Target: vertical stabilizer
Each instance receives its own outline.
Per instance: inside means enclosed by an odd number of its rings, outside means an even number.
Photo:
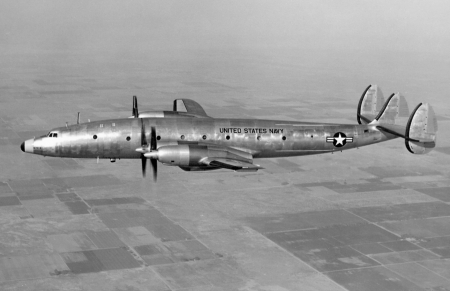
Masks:
[[[397,119],[403,117],[409,117],[409,108],[405,98],[400,93],[396,93],[391,95],[387,100],[378,114],[374,119],[381,124],[395,124]]]
[[[408,121],[406,128],[405,137],[405,145],[408,150],[412,153],[417,154],[424,154],[429,152],[435,147],[436,141],[436,134],[438,129],[437,120],[433,109],[431,105],[427,103],[420,103],[414,110],[411,115]]]
[[[360,124],[367,124],[371,122],[377,115],[382,108],[384,101],[384,97],[382,92],[380,88],[376,85],[369,85],[363,93],[361,97],[358,105],[357,114],[357,122]]]

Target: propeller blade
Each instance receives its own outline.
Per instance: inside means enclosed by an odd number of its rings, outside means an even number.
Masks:
[[[134,118],[138,118],[139,116],[138,110],[137,97],[135,96],[133,96],[133,101],[132,116],[133,114]]]
[[[147,143],[145,131],[145,127],[143,119],[141,119],[141,142],[142,148],[144,151],[144,147],[147,147]],[[146,176],[146,172],[147,158],[143,155],[145,154],[141,153],[141,158],[142,174],[144,178]]]
[[[142,171],[143,178],[144,177],[146,176],[146,172],[147,158],[145,158],[145,157],[142,153],[141,157]]]
[[[152,151],[157,149],[156,138],[156,132],[155,127],[152,126],[151,129],[151,133],[150,148]]]
[[[150,159],[153,172],[153,178],[156,183],[157,180],[157,160],[155,159]]]

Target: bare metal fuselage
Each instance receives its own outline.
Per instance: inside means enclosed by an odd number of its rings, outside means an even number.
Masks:
[[[136,96],[133,96],[132,118],[104,120],[80,124],[78,115],[77,124],[53,129],[48,135],[24,141],[20,147],[22,151],[46,156],[76,158],[109,158],[113,162],[117,159],[141,159],[142,172],[144,177],[148,158],[152,167],[155,181],[157,176],[157,162],[167,165],[178,166],[185,171],[199,171],[219,169],[227,169],[237,171],[256,171],[264,168],[253,163],[253,159],[309,155],[327,153],[360,147],[400,137],[405,140],[405,145],[409,152],[416,154],[424,154],[435,148],[437,123],[433,109],[429,104],[419,103],[410,115],[406,101],[400,93],[392,94],[385,102],[380,89],[375,85],[369,85],[363,93],[358,104],[357,115],[358,125],[250,119],[218,119],[209,117],[199,103],[189,99],[175,99],[173,105],[173,111],[146,111],[139,113]],[[406,126],[398,125],[399,118],[409,116]],[[178,111],[179,105],[183,105],[186,111]]]
[[[143,122],[146,129],[146,136],[150,134],[148,130],[153,126],[158,134],[157,147],[185,144],[194,145],[211,145],[232,148],[246,152],[256,158],[284,157],[317,154],[350,149],[392,139],[396,136],[379,131],[374,125],[322,124],[318,123],[248,119],[226,119],[179,117],[177,118],[132,118],[105,120],[79,124],[58,128],[51,131],[57,133],[57,137],[42,137],[34,139],[32,146],[33,153],[47,156],[81,158],[139,159],[141,155],[135,150],[141,146],[141,127]],[[343,147],[338,147],[327,141],[327,137],[332,137],[339,132],[343,133],[348,137],[352,137],[352,142],[347,142]]]

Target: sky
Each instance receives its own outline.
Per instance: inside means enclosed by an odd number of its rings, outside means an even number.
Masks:
[[[313,0],[279,1],[251,0],[228,1],[204,0],[125,1],[109,0],[86,1],[46,0],[27,1],[21,0],[1,0],[0,5],[0,51],[40,51],[51,50],[66,51],[117,50],[142,51],[184,49],[272,48],[338,50],[388,50],[414,52],[446,53],[450,47],[450,1],[405,1],[327,0],[321,1]]]

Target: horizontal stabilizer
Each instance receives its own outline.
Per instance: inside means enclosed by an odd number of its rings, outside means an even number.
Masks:
[[[376,126],[376,128],[382,131],[395,135],[399,137],[406,138],[405,135],[406,127],[404,126],[392,124],[384,124]]]
[[[228,169],[236,171],[249,171],[253,172],[263,168],[261,166],[247,162],[238,160],[221,158],[208,158],[202,161],[205,165],[221,168]]]
[[[416,139],[408,137],[406,137],[406,126],[397,125],[393,124],[380,124],[382,125],[377,125],[376,128],[384,132],[389,133],[413,142],[418,142],[427,143],[435,141],[432,139],[420,138],[422,139]]]
[[[382,107],[384,103],[384,97],[382,92],[380,88],[376,85],[369,85],[365,90],[362,95],[358,104],[357,115],[357,122],[360,124],[367,124],[374,120],[377,115]]]

